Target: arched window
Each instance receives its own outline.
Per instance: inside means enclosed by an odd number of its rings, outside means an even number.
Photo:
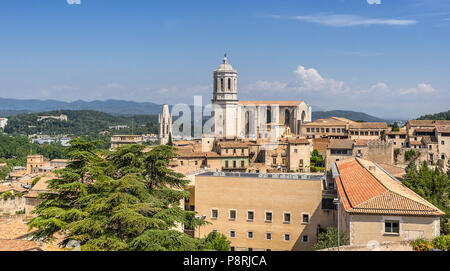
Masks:
[[[224,91],[224,81],[222,77],[220,80],[220,85],[222,86],[220,86],[222,91]]]
[[[248,111],[246,111],[245,116],[245,135],[247,136],[249,135],[250,125],[249,118],[250,112]]]
[[[270,109],[267,109],[267,122],[265,123],[271,123],[271,113]]]
[[[231,78],[228,78],[228,90],[231,90]]]
[[[288,126],[290,125],[290,113],[288,109],[286,109],[285,112],[285,125]]]

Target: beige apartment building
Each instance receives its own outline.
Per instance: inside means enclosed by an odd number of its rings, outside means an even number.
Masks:
[[[377,140],[385,133],[389,131],[387,124],[383,122],[357,122],[344,118],[333,117],[326,119],[319,119],[313,122],[307,123],[302,126],[303,135],[312,138],[318,138],[343,139],[347,138],[354,139]]]
[[[377,164],[367,160],[356,158],[352,158],[336,162],[332,169],[341,203],[339,207],[340,228],[345,232],[350,242],[350,246],[360,246],[374,247],[397,243],[407,243],[402,249],[408,250],[410,248],[407,242],[419,238],[432,239],[440,234],[440,217],[444,213],[427,201],[415,193],[389,174]]]
[[[302,135],[312,138],[319,138],[323,137],[334,138],[347,138],[348,136],[347,130],[351,121],[343,118],[332,117],[327,119],[320,119],[313,121],[315,122],[306,123],[302,125]]]
[[[195,176],[195,210],[200,216],[205,215],[207,221],[211,223],[200,227],[200,236],[203,237],[213,231],[217,231],[226,235],[231,242],[232,250],[310,250],[317,240],[318,233],[324,231],[327,226],[332,226],[335,220],[335,211],[329,208],[330,204],[324,204],[328,199],[324,199],[322,195],[324,188],[324,176],[311,174],[293,174],[279,173],[269,174],[247,173],[206,172]],[[194,236],[199,237],[198,230]]]
[[[124,145],[137,144],[142,144],[144,141],[144,137],[141,135],[115,135],[111,136],[111,148],[114,149]]]

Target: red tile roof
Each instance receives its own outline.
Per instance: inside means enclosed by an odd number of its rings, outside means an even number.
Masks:
[[[382,169],[372,162],[363,159],[351,158],[336,163],[340,176],[335,179],[339,195],[342,200],[343,206],[346,212],[351,213],[376,214],[385,214],[425,216],[439,216],[444,214],[444,213],[393,178]]]

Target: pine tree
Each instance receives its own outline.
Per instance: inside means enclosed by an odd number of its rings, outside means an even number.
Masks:
[[[173,142],[172,135],[173,134],[169,133],[169,137],[167,145],[172,146],[173,146]]]
[[[189,193],[183,190],[187,182],[182,174],[178,174],[167,168],[169,161],[175,156],[173,148],[169,146],[159,146],[146,153],[143,146],[137,145],[124,146],[102,158],[94,152],[96,143],[79,139],[71,142],[68,154],[72,159],[66,168],[60,171],[57,179],[51,180],[49,186],[53,192],[42,196],[44,200],[34,211],[39,215],[30,221],[29,226],[39,228],[32,238],[50,240],[56,232],[64,231],[66,235],[61,245],[65,245],[71,240],[77,240],[81,245],[82,250],[195,250],[202,249],[202,241],[192,238],[181,232],[175,231],[176,226],[184,225],[193,229],[205,222],[195,218],[195,212],[187,211],[180,207],[180,201],[189,197]]]

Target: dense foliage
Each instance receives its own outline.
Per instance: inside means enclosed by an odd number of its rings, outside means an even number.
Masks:
[[[10,117],[4,131],[9,134],[22,134],[29,135],[34,134],[78,136],[81,135],[94,135],[107,130],[112,134],[129,134],[133,133],[138,134],[153,133],[157,133],[157,116],[153,115],[117,116],[98,111],[88,110],[75,111],[65,110],[59,110],[50,112],[23,114]],[[38,121],[38,116],[45,115],[58,116],[62,114],[68,115],[68,121],[63,121],[50,119]],[[109,126],[116,126],[118,125],[125,125],[129,127],[124,129],[117,130],[109,129]]]
[[[67,167],[58,172],[59,179],[49,180],[49,187],[54,192],[40,195],[44,201],[38,205],[34,211],[38,216],[29,223],[30,228],[34,227],[39,230],[33,235],[33,239],[46,240],[52,239],[55,233],[61,231],[67,233],[61,245],[66,245],[71,239],[80,242],[82,250],[199,250],[206,249],[220,242],[221,236],[216,236],[212,240],[193,239],[184,233],[177,231],[176,227],[183,225],[191,230],[205,222],[194,217],[196,212],[186,211],[180,207],[180,200],[189,198],[189,193],[183,189],[187,182],[182,174],[177,173],[166,167],[175,154],[173,147],[165,145],[156,147],[148,152],[144,152],[145,145],[128,145],[106,155],[99,156],[96,152],[97,142],[76,139],[71,141],[71,145],[68,149],[68,156],[72,160]],[[220,241],[214,241],[217,237]]]
[[[449,197],[450,189],[450,183],[448,175],[442,172],[438,168],[432,169],[429,168],[426,162],[424,162],[417,171],[416,167],[413,164],[407,167],[407,174],[403,177],[402,183],[409,188],[441,210],[446,213],[441,218],[441,231],[445,234],[449,234],[449,224],[448,220],[450,217],[450,201]]]
[[[313,246],[313,250],[319,250],[328,248],[337,247],[338,245],[338,231],[336,228],[332,227],[328,227],[326,231],[319,234],[317,243]],[[339,232],[340,236],[340,245],[347,245],[349,241],[344,232],[341,231]]]
[[[324,171],[325,163],[323,156],[319,154],[318,150],[313,150],[310,160],[310,166],[311,172],[322,172]]]
[[[0,133],[0,162],[7,163],[9,169],[13,166],[22,165],[26,165],[26,158],[31,152],[35,154],[41,154],[45,157],[51,159],[66,158],[65,152],[65,148],[60,144],[53,143],[51,144],[46,143],[41,145],[37,144],[31,143],[27,137],[23,136],[10,136],[4,133]],[[4,168],[0,173],[3,173]]]
[[[425,115],[418,118],[418,120],[450,120],[450,110],[446,112],[442,112],[434,114]]]

